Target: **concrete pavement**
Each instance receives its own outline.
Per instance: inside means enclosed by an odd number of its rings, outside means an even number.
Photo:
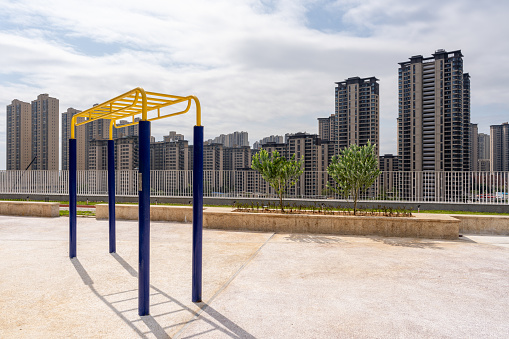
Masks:
[[[469,236],[453,241],[401,238],[363,237],[204,230],[203,304],[191,303],[191,223],[152,222],[151,279],[151,316],[137,316],[137,221],[117,221],[117,254],[108,254],[108,221],[78,217],[78,259],[68,259],[68,218],[40,218],[0,216],[0,338],[267,338],[392,338],[396,337],[509,338],[509,237]]]

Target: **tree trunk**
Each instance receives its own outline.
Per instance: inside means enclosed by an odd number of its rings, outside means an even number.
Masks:
[[[284,213],[283,202],[283,191],[281,187],[281,182],[279,182],[279,190],[278,194],[279,192],[280,204],[281,212]]]
[[[356,215],[357,206],[358,194],[358,190],[355,190],[354,197],[354,215]]]

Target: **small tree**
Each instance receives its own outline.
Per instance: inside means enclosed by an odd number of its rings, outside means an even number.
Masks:
[[[354,144],[342,150],[340,156],[334,156],[327,170],[328,173],[336,183],[335,187],[328,182],[326,187],[329,187],[341,195],[346,199],[350,196],[354,199],[354,216],[356,213],[357,207],[357,203],[360,193],[365,191],[373,184],[380,173],[377,160],[374,151],[374,146],[368,141],[367,145],[360,147]]]
[[[287,187],[295,185],[299,177],[303,172],[302,166],[303,160],[303,156],[299,161],[295,160],[295,153],[289,161],[285,157],[281,157],[278,151],[273,151],[271,158],[265,149],[261,149],[258,153],[253,156],[251,168],[261,173],[263,179],[268,182],[271,187],[274,188],[279,197],[281,211],[284,212],[283,201],[283,195]]]

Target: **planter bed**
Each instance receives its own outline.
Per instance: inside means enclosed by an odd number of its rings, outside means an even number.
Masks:
[[[417,213],[410,217],[345,216],[341,215],[259,213],[233,212],[231,208],[205,207],[203,215],[203,226],[207,228],[229,230],[243,230],[288,233],[319,233],[326,234],[398,237],[407,237],[441,239],[457,239],[459,235],[459,220],[447,215]],[[151,220],[187,222],[192,222],[192,207],[182,206],[151,206]],[[123,205],[117,204],[116,209],[116,217],[119,219],[138,220],[138,205]],[[96,208],[96,219],[103,219],[108,217],[108,204],[98,204]]]

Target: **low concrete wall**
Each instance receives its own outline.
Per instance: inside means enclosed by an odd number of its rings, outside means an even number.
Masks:
[[[233,212],[228,208],[206,207],[203,214],[203,226],[207,228],[230,230],[241,230],[289,233],[313,233],[351,235],[374,235],[390,237],[408,237],[446,239],[457,239],[459,235],[459,220],[446,215],[420,213],[412,217],[381,217],[363,216],[359,217],[349,216],[315,215],[263,213],[255,213]],[[151,220],[158,221],[192,221],[192,207],[182,206],[151,206]],[[123,205],[117,204],[116,209],[116,219],[138,220],[138,205]],[[96,208],[96,219],[103,219],[108,217],[108,204],[98,204]]]
[[[55,202],[37,202],[15,201],[0,201],[0,215],[30,216],[41,217],[59,217],[59,203]]]
[[[183,206],[151,205],[150,210],[151,221],[167,221],[188,222],[192,221],[192,207]],[[116,218],[120,220],[138,220],[138,205],[120,204],[116,204],[115,213]],[[109,215],[108,204],[96,204],[96,219],[107,219]]]
[[[231,212],[226,209],[221,211],[217,208],[208,208],[204,213],[204,227],[229,230],[240,230],[300,233],[355,235],[373,235],[389,237],[409,237],[443,239],[457,239],[459,235],[459,220],[446,215],[421,214],[414,217],[392,217],[320,215],[260,213]]]
[[[502,235],[509,235],[509,216],[483,215],[468,215],[454,214],[453,217],[460,220],[460,233],[469,234],[479,234]]]

